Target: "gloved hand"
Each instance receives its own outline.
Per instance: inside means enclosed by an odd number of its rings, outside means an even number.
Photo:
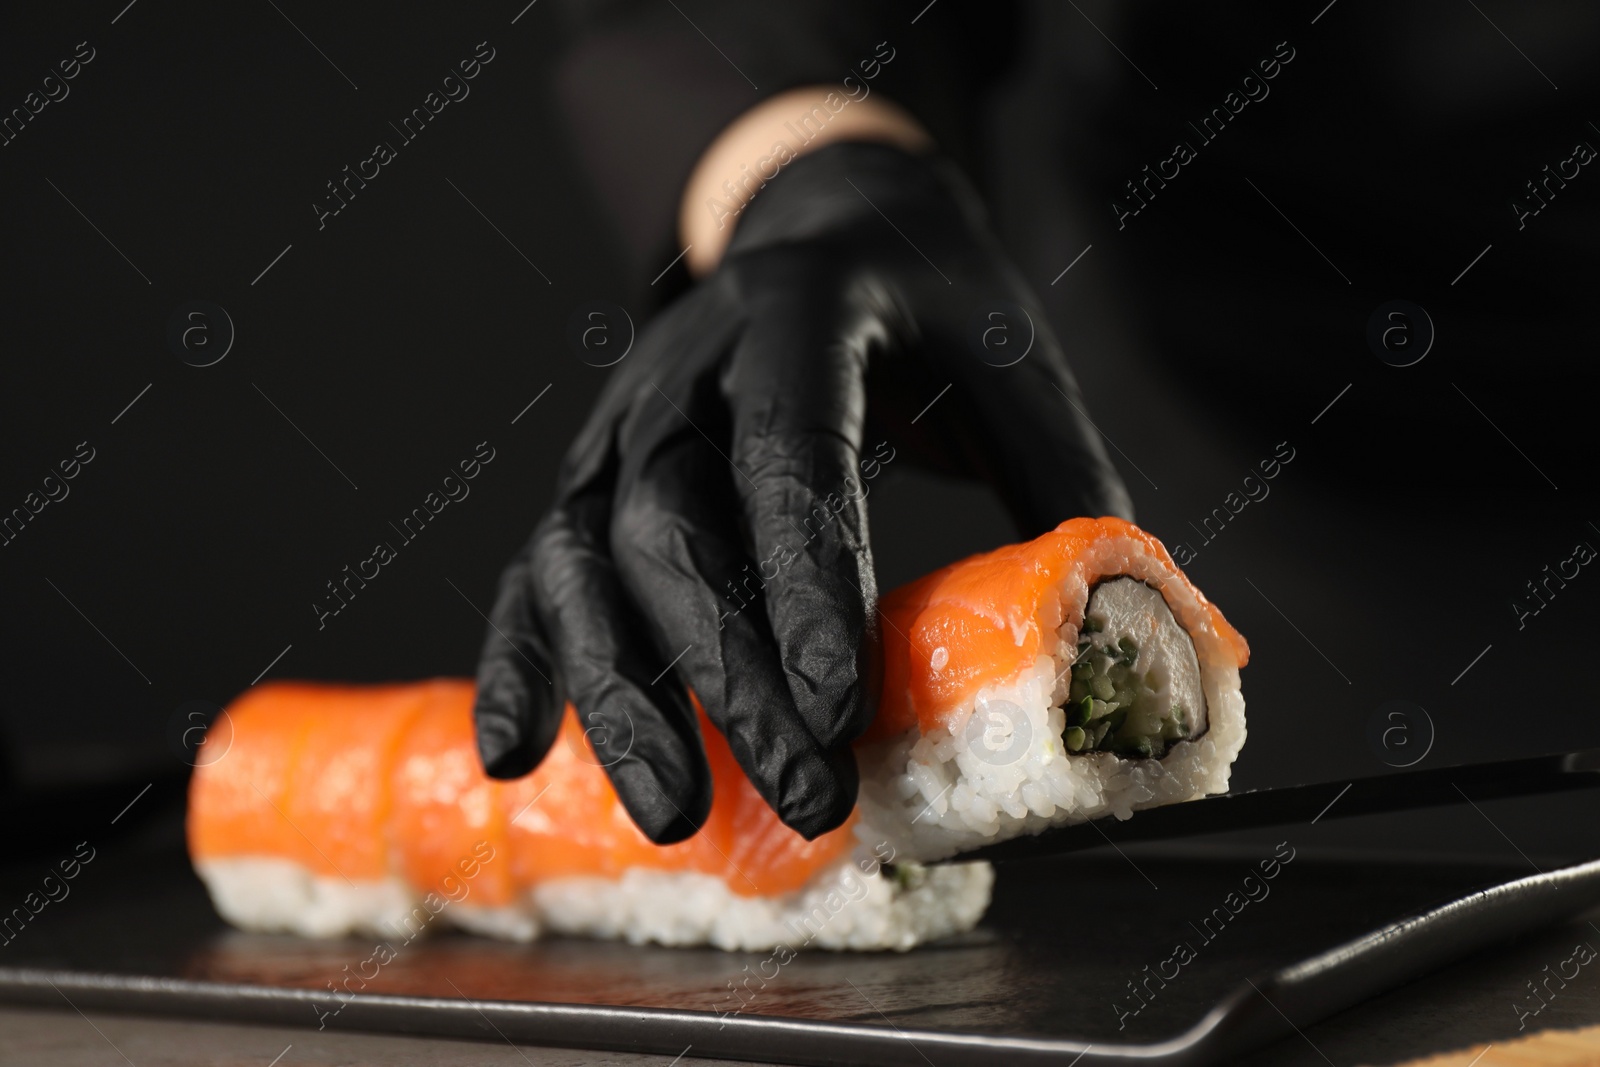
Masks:
[[[748,207],[719,268],[643,330],[564,459],[553,506],[503,576],[479,669],[475,714],[480,754],[490,775],[508,779],[530,772],[552,744],[569,699],[628,811],[651,840],[666,844],[693,835],[708,813],[712,793],[707,762],[686,687],[693,690],[754,785],[788,825],[810,838],[840,825],[854,806],[858,778],[849,743],[866,729],[875,709],[876,591],[862,484],[878,441],[932,469],[982,479],[997,489],[1027,537],[1076,515],[1131,515],[1129,498],[1085,415],[1079,393],[1035,299],[988,231],[976,195],[948,163],[877,144],[844,142],[792,161]]]

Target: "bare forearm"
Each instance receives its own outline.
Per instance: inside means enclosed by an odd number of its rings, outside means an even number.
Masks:
[[[725,128],[698,161],[685,187],[679,211],[679,236],[688,250],[685,258],[692,275],[704,275],[716,266],[746,205],[790,162],[825,145],[845,141],[873,141],[891,144],[913,152],[927,151],[934,145],[931,136],[907,110],[880,96],[872,96],[868,82],[857,80],[834,86],[822,85],[799,88],[775,95],[750,109]]]

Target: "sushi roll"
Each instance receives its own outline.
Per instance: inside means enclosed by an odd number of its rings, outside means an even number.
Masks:
[[[1140,809],[1226,791],[1232,764],[1247,737],[1239,670],[1248,661],[1248,644],[1185,576],[1156,538],[1120,518],[1072,519],[1047,535],[952,564],[884,597],[885,682],[878,717],[856,752],[863,769],[858,815],[904,854],[923,861],[944,858],[974,847],[1108,814],[1124,819]]]
[[[1245,642],[1179,571],[1158,541],[1121,519],[1078,519],[1037,539],[958,562],[883,597],[885,680],[878,718],[856,747],[862,782],[857,808],[845,825],[810,842],[783,825],[746,779],[721,734],[700,716],[715,797],[702,832],[676,845],[656,846],[631,823],[569,705],[555,746],[534,773],[512,783],[486,778],[473,741],[471,681],[443,680],[393,686],[265,685],[247,691],[227,709],[229,730],[212,730],[191,786],[187,833],[192,861],[220,914],[240,927],[322,937],[367,933],[391,945],[449,926],[509,940],[530,940],[542,931],[734,950],[903,949],[973,928],[988,905],[994,872],[987,863],[922,864],[1051,826],[1222,792],[1246,733],[1238,671],[1248,657]]]
[[[473,684],[467,680],[436,680],[417,684],[373,687],[278,683],[253,688],[227,708],[229,730],[207,736],[229,746],[221,755],[202,750],[190,794],[187,831],[191,860],[220,915],[240,928],[323,937],[369,934],[394,947],[448,926],[512,941],[530,941],[543,931],[673,945],[711,944],[726,949],[905,948],[974,926],[987,906],[992,875],[987,864],[956,864],[910,875],[886,840],[862,837],[858,817],[810,842],[781,823],[740,770],[724,738],[702,714],[701,724],[714,786],[714,801],[702,831],[682,843],[657,847],[635,827],[598,762],[570,705],[553,748],[532,775],[510,782],[486,778],[479,763],[472,726]]]

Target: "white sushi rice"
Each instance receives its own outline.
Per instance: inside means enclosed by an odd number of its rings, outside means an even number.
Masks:
[[[954,864],[915,871],[907,880],[862,872],[849,859],[822,869],[804,889],[777,898],[734,894],[721,878],[701,874],[632,869],[616,881],[594,878],[563,879],[540,884],[532,894],[551,931],[670,945],[710,944],[726,950],[764,951],[783,945],[797,951],[805,948],[907,950],[921,943],[971,929],[987,910],[993,878],[993,868],[985,863]]]
[[[246,857],[203,860],[195,865],[221,915],[239,928],[322,938],[357,935],[406,940],[445,925],[505,940],[529,942],[543,931],[675,946],[711,945],[727,950],[767,951],[784,945],[790,949],[907,950],[921,943],[972,929],[988,907],[994,870],[986,863],[953,864],[883,876],[868,853],[863,852],[823,868],[804,888],[778,897],[746,896],[733,892],[721,878],[701,873],[634,868],[618,879],[579,877],[552,879],[534,887],[512,906],[487,907],[463,901],[444,903],[432,917],[412,890],[397,878],[353,883],[312,874],[291,860]]]
[[[294,861],[273,857],[238,856],[195,861],[195,869],[208,889],[215,908],[224,919],[240,928],[268,932],[290,932],[317,939],[362,934],[387,937],[409,917],[420,899],[406,880],[393,876],[378,880],[349,881],[340,877],[320,877]]]
[[[923,735],[916,729],[857,753],[861,766],[858,836],[889,841],[899,854],[930,862],[971,848],[1109,814],[1125,820],[1138,810],[1226,791],[1232,763],[1246,740],[1244,704],[1233,650],[1212,625],[1205,607],[1142,542],[1124,536],[1094,543],[1036,619],[1009,621],[1019,646],[1031,625],[1050,635],[1042,644],[1051,651],[1010,681],[980,688],[971,699],[952,710],[949,727]],[[1200,737],[1174,743],[1162,759],[1125,759],[1108,752],[1068,753],[1062,742],[1070,672],[1090,591],[1087,576],[1129,576],[1156,588],[1194,644],[1208,724]],[[1009,734],[998,743],[983,734],[991,722],[1002,722]],[[934,668],[941,667],[949,652],[938,648],[927,651]],[[1187,690],[1188,680],[1178,678],[1173,685]]]

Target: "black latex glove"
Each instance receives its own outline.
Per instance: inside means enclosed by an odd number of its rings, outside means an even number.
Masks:
[[[629,813],[651,839],[665,844],[694,834],[708,812],[712,784],[686,686],[693,689],[755,786],[789,826],[810,838],[841,824],[853,807],[858,779],[849,743],[869,725],[876,702],[877,598],[862,485],[886,455],[989,481],[1029,537],[1077,515],[1132,514],[1128,496],[1085,416],[1078,390],[1033,296],[987,230],[976,195],[949,165],[876,144],[838,144],[791,162],[750,205],[719,268],[651,323],[613,375],[562,465],[555,502],[502,580],[479,670],[475,712],[480,753],[489,774],[507,779],[530,772],[550,747],[569,698]]]

